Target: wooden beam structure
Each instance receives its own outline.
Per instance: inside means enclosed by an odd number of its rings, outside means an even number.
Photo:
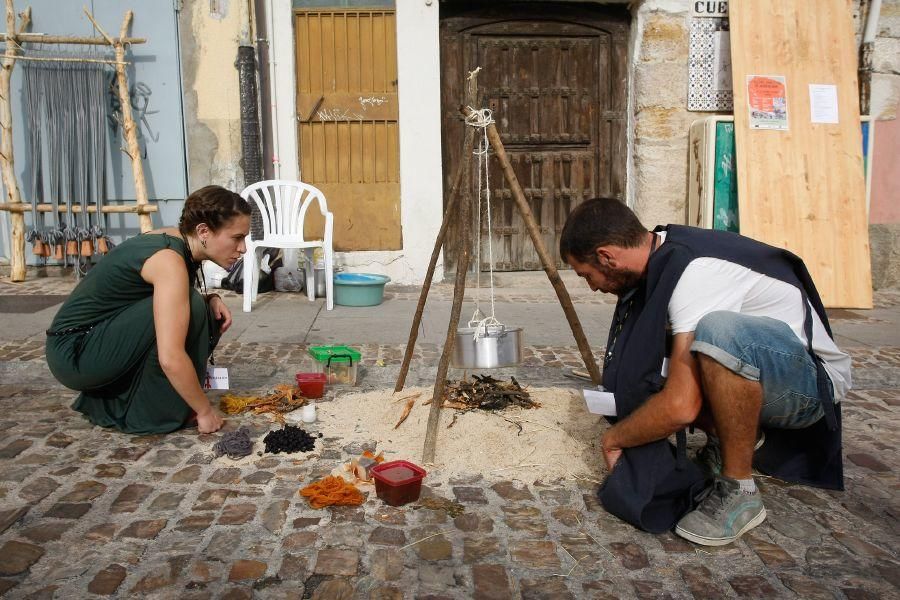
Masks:
[[[135,186],[136,202],[139,206],[147,204],[149,200],[143,170],[143,165],[137,135],[137,128],[133,117],[127,75],[125,68],[125,60],[126,43],[122,41],[127,38],[128,30],[133,19],[133,11],[127,11],[120,29],[119,38],[113,39],[104,31],[85,7],[84,12],[101,34],[115,50],[118,88],[123,120],[123,133],[127,146],[123,151],[130,157]],[[141,232],[152,230],[152,222],[148,213],[140,213],[140,222]]]
[[[0,171],[8,203],[13,204],[21,203],[20,193],[15,174],[10,89],[11,77],[16,58],[16,45],[7,43],[0,70]],[[15,212],[11,216],[11,281],[23,281],[25,277],[25,260],[24,256],[25,238],[24,214]],[[12,0],[6,0],[6,39],[14,41],[18,33],[26,28],[30,20],[30,8],[21,16],[19,32],[16,29],[16,17]]]
[[[0,33],[0,43],[10,39],[18,43],[66,44],[67,45],[99,45],[103,46],[110,45],[108,39],[103,37],[74,37],[49,35],[41,33],[18,33],[12,37],[5,33]],[[126,38],[121,38],[121,42],[125,45],[142,44],[147,42],[146,38]]]
[[[10,212],[12,228],[10,244],[11,252],[11,280],[15,282],[24,281],[26,273],[24,213],[33,210],[31,206],[23,203],[15,175],[12,128],[12,113],[10,95],[10,80],[16,60],[48,60],[44,57],[21,56],[21,43],[107,45],[114,48],[116,61],[99,61],[95,59],[75,59],[81,62],[107,62],[116,66],[117,89],[122,112],[122,128],[126,147],[121,150],[130,157],[135,188],[136,199],[134,204],[102,206],[101,213],[132,213],[138,215],[141,232],[152,230],[151,213],[157,212],[157,207],[149,202],[135,120],[132,111],[125,56],[128,45],[146,43],[146,38],[132,38],[127,36],[133,17],[133,11],[127,11],[121,26],[118,38],[113,38],[106,33],[86,7],[83,11],[102,37],[59,36],[24,32],[31,20],[31,8],[19,15],[21,21],[17,29],[13,0],[5,0],[6,32],[0,34],[0,41],[6,44],[0,70],[0,176],[3,182],[7,201],[0,204],[0,211]],[[37,212],[67,212],[66,207],[41,204],[36,207]],[[72,213],[82,212],[81,206],[72,206]],[[97,212],[96,207],[87,207],[86,212]]]
[[[20,214],[30,212],[34,210],[41,213],[57,212],[64,213],[69,211],[67,205],[61,204],[57,206],[50,204],[39,204],[33,208],[31,204],[21,203],[0,203],[0,211],[6,211],[15,214]],[[135,213],[141,215],[158,212],[158,206],[151,204],[127,204],[123,205],[105,205],[101,207],[100,213]],[[73,214],[78,213],[96,213],[97,209],[96,205],[88,205],[83,208],[81,205],[73,204],[71,208]]]

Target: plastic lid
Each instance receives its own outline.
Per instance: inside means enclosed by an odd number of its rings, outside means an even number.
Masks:
[[[398,460],[381,463],[371,469],[372,476],[383,483],[390,486],[402,486],[422,479],[426,476],[426,471],[417,465],[404,460]],[[391,477],[387,473],[393,470],[403,471],[402,478]],[[407,472],[412,472],[407,477]]]
[[[324,382],[327,380],[327,376],[325,373],[317,372],[298,372],[295,376],[296,382]]]
[[[350,285],[383,285],[390,281],[390,278],[384,275],[377,274],[355,273],[339,273],[334,276],[334,282],[339,284]]]
[[[313,346],[308,348],[308,353],[319,362],[328,362],[330,358],[331,364],[340,363],[357,363],[361,358],[361,353],[355,349],[342,345],[334,345],[330,346]]]

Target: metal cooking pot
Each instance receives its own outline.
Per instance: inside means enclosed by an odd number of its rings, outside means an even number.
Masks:
[[[492,325],[483,330],[471,327],[459,328],[457,331],[451,365],[456,368],[472,369],[479,368],[494,368],[519,365],[521,361],[524,342],[524,334],[522,329],[518,327],[507,327],[503,325]]]

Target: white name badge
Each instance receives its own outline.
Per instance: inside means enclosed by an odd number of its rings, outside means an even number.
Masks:
[[[208,366],[203,384],[203,388],[208,390],[212,389],[219,390],[229,390],[229,382],[228,369],[224,367],[218,367]]]
[[[583,393],[589,412],[607,416],[616,416],[617,414],[615,401],[613,393],[604,391],[602,387],[598,389],[583,389]]]

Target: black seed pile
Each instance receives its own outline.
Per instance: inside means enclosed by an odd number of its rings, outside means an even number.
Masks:
[[[288,453],[313,451],[316,438],[298,426],[286,425],[283,429],[270,431],[264,438],[265,452],[276,454],[282,452]]]

